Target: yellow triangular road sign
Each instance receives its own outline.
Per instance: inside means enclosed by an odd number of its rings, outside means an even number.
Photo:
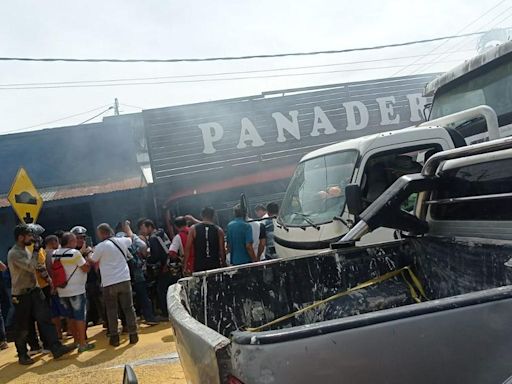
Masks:
[[[27,224],[31,223],[35,223],[41,210],[43,203],[43,199],[32,182],[28,174],[24,168],[20,168],[14,180],[8,195],[8,199],[17,215],[21,221]]]

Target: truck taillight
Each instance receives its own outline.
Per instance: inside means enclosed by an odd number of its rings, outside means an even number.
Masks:
[[[230,384],[244,384],[244,383],[234,376],[229,374],[227,383]]]

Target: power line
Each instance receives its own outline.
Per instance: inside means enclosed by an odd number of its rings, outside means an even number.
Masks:
[[[219,76],[271,72],[295,70],[302,69],[321,68],[337,66],[387,61],[391,61],[419,57],[426,57],[423,53],[422,55],[414,55],[375,59],[354,61],[326,64],[289,67],[282,67],[266,69],[251,70],[239,71],[223,72],[200,74],[178,75],[152,77],[130,78],[105,79],[99,80],[87,80],[69,81],[47,82],[25,83],[16,83],[0,84],[0,87],[36,86],[55,85],[78,84],[104,83],[130,81],[160,80],[165,79],[190,78],[199,77]],[[472,48],[467,50],[462,50],[452,53],[461,53],[469,51],[474,51]]]
[[[1,134],[6,134],[19,132],[22,131],[27,130],[45,125],[51,124],[62,121],[89,113],[94,112],[100,109],[104,108],[109,105],[107,104],[108,105],[103,105],[90,110],[89,110],[71,115],[66,116],[58,119],[30,126],[25,127],[18,129],[4,132]]]
[[[145,109],[144,108],[128,104],[122,103],[119,104],[130,108],[141,110]]]
[[[136,63],[140,62],[149,63],[162,63],[193,62],[222,61],[270,58],[301,56],[307,56],[323,54],[335,54],[360,51],[365,51],[388,48],[400,47],[412,45],[428,43],[438,41],[465,37],[483,34],[484,32],[473,32],[471,33],[445,36],[434,38],[411,41],[366,47],[352,48],[337,50],[332,50],[288,53],[268,54],[263,54],[239,56],[212,57],[206,58],[188,58],[166,59],[124,59],[94,58],[77,59],[73,58],[42,58],[20,57],[0,57],[0,61],[15,61],[38,62],[101,62],[124,63]]]
[[[492,7],[472,21],[456,32],[456,36],[463,32],[472,25],[480,20],[485,16],[491,12],[498,7],[507,0],[501,0]],[[424,56],[422,56],[405,67],[393,73],[391,77],[395,76],[402,72],[408,68],[412,65],[420,61]],[[428,52],[425,56],[428,56],[441,47],[449,41],[448,38]]]
[[[481,27],[481,29],[486,28],[491,24],[491,30],[496,26],[507,20],[512,15],[509,11],[512,9],[512,5],[501,12],[491,20]],[[435,59],[433,63],[428,65],[424,65],[416,69],[413,74],[418,72],[422,70],[424,71],[431,67],[434,64],[443,57],[451,55],[452,54],[448,51],[443,52]],[[460,43],[449,49],[455,49],[462,46],[464,42]],[[501,18],[498,22],[492,24],[496,19]],[[502,16],[505,14],[504,18]],[[488,31],[484,32],[487,33]]]
[[[389,66],[384,66],[360,68],[355,68],[338,70],[310,72],[286,74],[263,75],[259,76],[246,76],[223,78],[187,79],[189,80],[176,80],[141,82],[112,83],[90,84],[63,85],[43,86],[10,87],[0,88],[0,90],[17,90],[40,89],[80,88],[103,87],[125,86],[142,85],[172,84],[185,83],[215,82],[220,81],[246,80],[268,78],[290,77],[303,76],[350,72],[368,71],[403,67],[400,65],[391,65]],[[438,63],[459,62],[459,60],[445,60]],[[423,62],[414,65],[423,65],[427,63]]]
[[[90,121],[102,115],[108,111],[115,108],[113,107],[115,106],[110,106],[110,107],[96,115],[76,125],[81,125]]]

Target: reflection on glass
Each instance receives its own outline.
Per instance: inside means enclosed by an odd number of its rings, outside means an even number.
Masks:
[[[350,182],[358,155],[356,151],[351,150],[318,157],[303,162],[298,165],[284,199],[281,211],[281,218],[286,225],[307,226],[319,224],[332,221],[333,217],[341,214],[345,204],[345,186]]]

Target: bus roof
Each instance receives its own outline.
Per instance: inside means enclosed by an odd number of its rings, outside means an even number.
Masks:
[[[434,96],[439,89],[454,81],[459,79],[485,66],[494,64],[497,65],[501,63],[499,59],[509,55],[512,57],[512,41],[510,41],[485,51],[485,52],[470,59],[436,78],[426,85],[424,95],[427,96]]]

